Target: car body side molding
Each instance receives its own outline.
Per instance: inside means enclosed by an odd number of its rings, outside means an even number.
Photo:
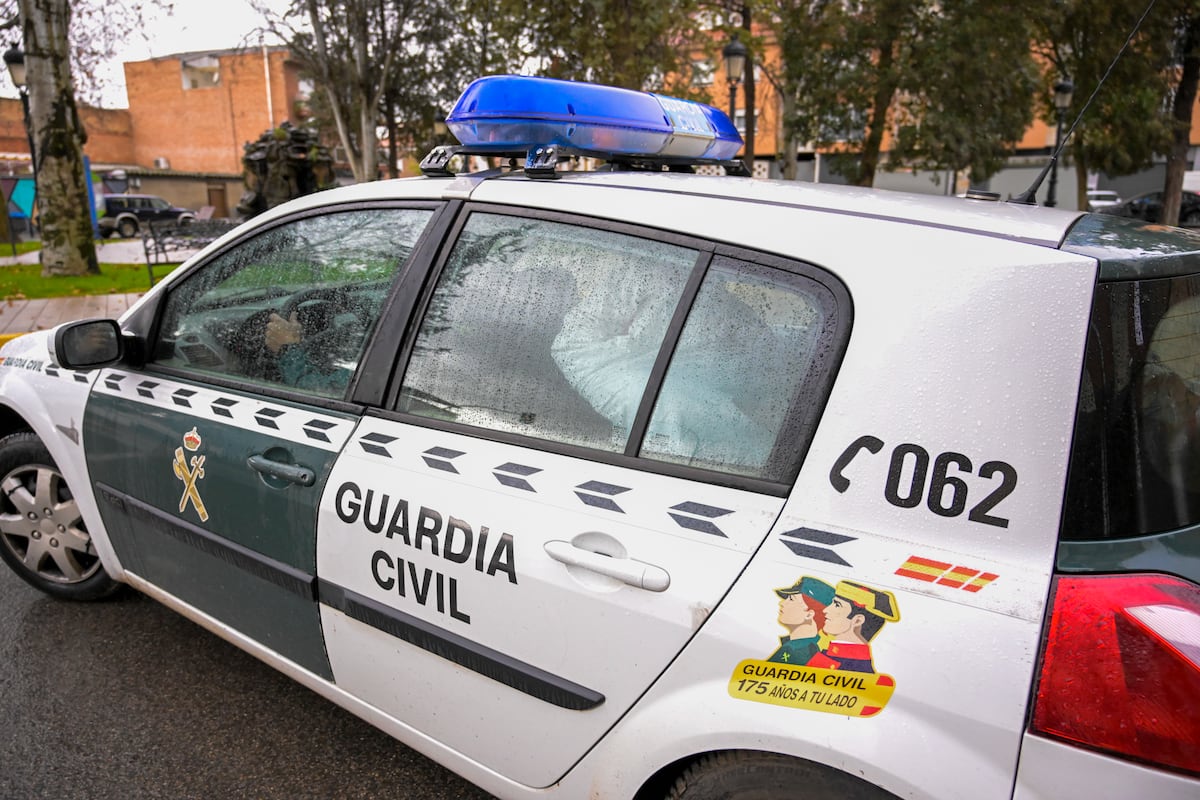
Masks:
[[[95,485],[98,498],[121,507],[152,525],[154,529],[204,553],[214,557],[307,600],[315,600],[315,576],[233,542],[220,538],[200,527],[175,517],[106,484],[97,481]]]
[[[415,617],[393,609],[331,582],[318,580],[319,602],[354,619],[493,680],[548,703],[571,710],[587,710],[605,703],[605,695],[484,646]]]

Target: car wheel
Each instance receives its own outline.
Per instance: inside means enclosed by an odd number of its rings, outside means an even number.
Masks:
[[[76,600],[96,600],[111,594],[120,587],[104,570],[71,491],[43,443],[33,433],[16,433],[0,441],[0,556],[22,579],[42,591],[60,598]]]
[[[1200,211],[1194,210],[1189,212],[1182,217],[1180,222],[1181,226],[1194,227],[1200,226]]]
[[[859,778],[807,761],[771,753],[748,751],[731,751],[705,755],[694,762],[676,779],[667,796],[667,800],[724,800],[731,797],[740,800],[781,800],[785,798],[837,798],[841,800],[883,800],[894,796]]]
[[[118,232],[122,238],[133,238],[138,233],[138,225],[136,221],[132,219],[123,219],[118,225]]]

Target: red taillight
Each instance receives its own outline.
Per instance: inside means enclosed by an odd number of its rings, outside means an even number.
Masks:
[[[1200,774],[1200,586],[1163,575],[1139,574],[1106,576],[1061,576],[1057,579],[1032,722],[1034,732],[1159,765]]]

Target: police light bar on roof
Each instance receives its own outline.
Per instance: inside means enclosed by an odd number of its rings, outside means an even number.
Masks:
[[[555,146],[583,155],[641,157],[652,159],[725,160],[734,158],[742,145],[741,137],[725,112],[705,104],[651,93],[573,81],[510,75],[478,78],[465,90],[446,119],[447,127],[463,145],[475,152],[509,152],[530,150],[539,146]]]

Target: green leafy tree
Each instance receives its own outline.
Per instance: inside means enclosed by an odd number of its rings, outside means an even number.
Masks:
[[[1172,47],[1176,18],[1165,4],[1148,15],[1137,27],[1146,7],[1090,0],[1064,0],[1033,11],[1035,49],[1044,64],[1040,109],[1044,120],[1053,123],[1056,115],[1050,99],[1051,86],[1066,77],[1075,87],[1072,103],[1065,116],[1069,126],[1087,104],[1088,108],[1071,135],[1068,151],[1075,166],[1077,207],[1086,208],[1087,174],[1099,171],[1113,176],[1131,174],[1152,165],[1156,156],[1170,151],[1172,122],[1164,111],[1172,82]]]
[[[1029,52],[1030,28],[1023,10],[1026,0],[999,7],[984,0],[865,0],[856,4],[830,0],[767,0],[756,18],[773,27],[783,61],[778,81],[784,100],[784,130],[790,142],[806,142],[831,154],[835,169],[854,184],[870,186],[878,169],[908,166],[934,170],[969,170],[976,181],[998,171],[1032,119],[1036,74]],[[890,160],[885,165],[882,158],[885,142],[890,146]]]
[[[834,168],[852,183],[869,187],[879,166],[884,135],[892,121],[893,104],[911,70],[913,45],[925,27],[923,17],[930,12],[931,3],[924,0],[865,0],[859,3],[819,2],[792,5],[789,16],[807,18],[811,28],[807,31],[787,24],[777,31],[786,63],[784,84],[795,99],[795,110],[784,125],[817,148],[831,153]]]
[[[700,7],[696,0],[566,0],[562,2],[525,4],[521,18],[528,21],[524,37],[531,60],[539,74],[562,79],[583,80],[635,89],[662,89],[669,75],[686,76],[691,72],[690,54],[694,42],[701,41],[697,12]]]
[[[840,81],[841,64],[834,45],[848,25],[845,3],[838,0],[763,0],[756,7],[761,24],[771,30],[781,57],[777,66],[765,66],[781,100],[784,177],[793,180],[796,174],[796,153],[804,143],[816,143],[828,138],[825,134],[831,128],[846,127],[840,113],[847,110],[836,84]]]
[[[989,0],[953,0],[922,12],[895,103],[895,136],[889,155],[895,162],[918,169],[967,171],[972,182],[982,182],[1002,168],[1032,122],[1034,113],[1033,99],[1039,86],[1039,74],[1030,50],[1031,26],[1020,1],[998,7]]]

